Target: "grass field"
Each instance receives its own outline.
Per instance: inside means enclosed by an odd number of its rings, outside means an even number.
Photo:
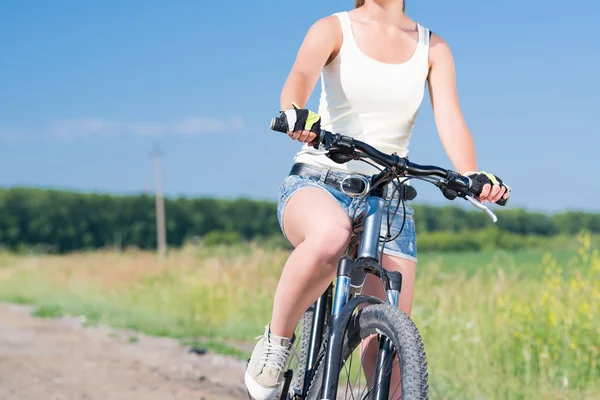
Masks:
[[[430,370],[432,399],[600,399],[600,257],[586,236],[582,236],[580,252],[547,254],[535,251],[515,253],[424,254],[420,256],[416,297],[413,317],[423,336]],[[63,314],[83,315],[89,323],[104,323],[152,334],[176,337],[187,343],[200,340],[214,350],[242,357],[246,355],[245,347],[232,344],[251,341],[262,332],[269,319],[273,292],[287,253],[248,245],[230,247],[186,247],[160,260],[150,253],[131,251],[120,253],[107,251],[56,256],[28,256],[0,255],[0,300],[34,304],[38,316],[55,316]]]

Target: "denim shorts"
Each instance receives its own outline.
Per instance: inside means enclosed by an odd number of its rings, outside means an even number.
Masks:
[[[384,243],[383,253],[395,257],[399,257],[417,262],[416,234],[413,217],[414,211],[405,201],[405,214],[402,203],[398,204],[399,200],[397,192],[392,199],[392,191],[388,190],[389,194],[385,202],[386,206],[381,228],[380,234],[383,238],[388,234],[387,215],[390,205],[392,214],[398,206],[395,218],[391,221],[390,234],[393,239],[402,228],[400,235],[393,241]],[[320,188],[332,196],[351,218],[360,214],[365,208],[364,198],[352,198],[323,182],[325,174],[321,180],[311,177],[296,175],[288,175],[280,185],[277,212],[279,224],[283,232],[283,225],[282,218],[285,206],[294,193],[305,187],[315,187]],[[329,175],[336,173],[330,170]],[[379,251],[382,247],[382,242],[380,242]]]

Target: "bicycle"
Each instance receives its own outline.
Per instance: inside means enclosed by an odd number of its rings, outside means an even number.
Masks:
[[[495,223],[498,219],[489,208],[473,199],[483,191],[481,185],[465,176],[441,167],[415,164],[395,154],[388,155],[361,141],[321,129],[311,146],[339,164],[354,160],[371,161],[380,166],[380,172],[367,179],[361,175],[348,175],[341,183],[341,190],[348,195],[362,196],[366,203],[366,210],[353,220],[353,232],[346,252],[339,260],[334,292],[332,284],[304,314],[298,326],[299,336],[296,366],[286,368],[278,399],[283,400],[329,400],[338,398],[339,375],[343,368],[352,369],[352,356],[362,340],[377,335],[378,353],[370,387],[360,390],[360,377],[358,387],[360,399],[386,400],[395,395],[398,388],[390,388],[392,369],[397,357],[400,370],[400,395],[399,399],[420,400],[428,398],[428,377],[426,357],[423,343],[417,328],[409,316],[397,307],[402,284],[402,276],[399,272],[387,271],[381,266],[379,249],[381,225],[384,213],[384,196],[392,183],[395,190],[407,190],[400,178],[424,180],[436,185],[447,199],[463,198],[476,207],[486,212]],[[381,280],[386,294],[386,300],[360,294],[367,274],[372,274]],[[271,130],[287,133],[288,127],[285,119],[280,117],[271,120]],[[344,398],[348,398],[348,387],[352,399],[357,391],[348,381]],[[499,200],[497,204],[506,206],[506,200]],[[357,189],[352,194],[348,188]]]

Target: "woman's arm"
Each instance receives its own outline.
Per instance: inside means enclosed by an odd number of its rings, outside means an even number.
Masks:
[[[298,107],[304,108],[318,80],[322,70],[325,65],[332,60],[339,51],[343,39],[339,22],[337,17],[333,16],[329,16],[318,21],[309,29],[299,50],[294,64],[286,81],[283,87],[280,100],[280,104],[281,110],[292,109],[292,102],[295,102]]]
[[[430,50],[430,69],[428,78],[431,101],[437,128],[442,143],[447,154],[458,173],[474,172],[478,171],[473,139],[464,119],[460,108],[457,91],[454,60],[448,44],[441,38],[434,34],[431,39]],[[483,201],[487,200],[494,202],[503,197],[509,197],[501,185],[486,186],[479,198]]]
[[[462,114],[459,103],[456,85],[455,68],[451,51],[447,43],[438,36],[434,34],[431,39],[430,52],[430,70],[428,80],[431,101],[437,128],[440,138],[446,152],[452,163],[459,173],[464,173],[468,171],[478,171],[473,140]]]

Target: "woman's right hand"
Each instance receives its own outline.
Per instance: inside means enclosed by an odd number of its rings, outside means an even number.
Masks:
[[[320,130],[320,125],[321,119],[319,115],[307,109],[302,109],[297,106],[296,103],[292,103],[293,108],[282,112],[282,116],[285,116],[288,126],[288,135],[294,140],[304,143],[310,143],[316,138],[317,134]]]
[[[312,132],[313,131],[301,130],[300,130],[292,132],[288,132],[288,136],[292,138],[294,140],[296,140],[303,143],[311,143],[316,137],[316,133]]]

